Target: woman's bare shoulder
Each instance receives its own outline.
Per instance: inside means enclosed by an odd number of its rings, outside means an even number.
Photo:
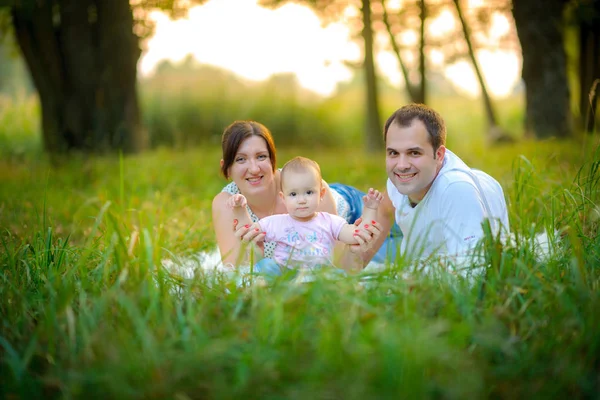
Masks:
[[[213,198],[212,205],[213,210],[218,209],[222,209],[226,208],[226,203],[228,198],[232,196],[232,194],[225,192],[220,192]]]

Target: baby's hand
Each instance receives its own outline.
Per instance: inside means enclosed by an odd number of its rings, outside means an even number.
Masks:
[[[377,190],[372,188],[370,188],[368,192],[364,197],[363,195],[363,202],[365,207],[368,208],[373,209],[377,209],[383,199],[383,195]]]
[[[245,197],[241,194],[234,194],[226,202],[227,206],[231,208],[242,207],[246,206],[247,202]]]

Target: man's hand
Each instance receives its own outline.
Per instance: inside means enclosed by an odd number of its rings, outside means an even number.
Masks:
[[[354,236],[358,243],[354,245],[350,245],[351,252],[355,254],[359,254],[367,252],[371,247],[377,240],[381,233],[381,229],[378,223],[373,220],[368,223],[362,223],[363,219],[359,217],[359,219],[355,221],[354,225],[360,229],[357,229]]]
[[[350,247],[353,253],[361,253],[366,254],[371,248],[381,233],[380,225],[376,223],[377,211],[383,200],[383,194],[376,189],[370,188],[367,193],[362,198],[364,206],[363,207],[363,215],[354,224],[361,229],[356,231],[355,235],[358,245]]]

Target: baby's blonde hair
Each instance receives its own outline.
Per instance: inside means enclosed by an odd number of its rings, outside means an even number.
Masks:
[[[281,185],[283,188],[284,179],[286,171],[301,172],[306,172],[311,169],[315,171],[320,185],[322,179],[320,167],[318,163],[310,159],[305,157],[297,156],[285,163],[281,171]]]

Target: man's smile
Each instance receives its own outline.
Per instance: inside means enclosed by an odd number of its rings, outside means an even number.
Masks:
[[[395,172],[394,175],[402,182],[407,182],[409,181],[417,175],[417,173],[410,173],[406,174],[406,173],[403,174]]]

